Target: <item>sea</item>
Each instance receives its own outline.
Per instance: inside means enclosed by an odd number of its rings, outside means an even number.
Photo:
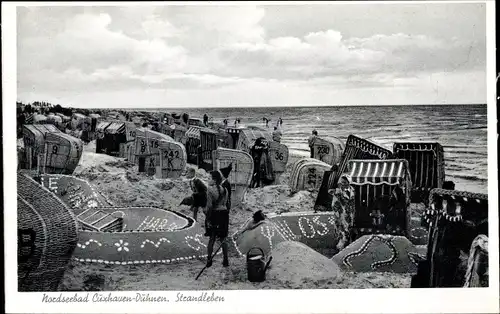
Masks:
[[[395,106],[342,106],[320,107],[254,107],[167,109],[163,110],[155,109],[148,110],[180,113],[186,112],[192,117],[201,119],[205,113],[215,122],[220,122],[227,118],[232,125],[237,117],[241,120],[241,125],[254,125],[265,127],[264,117],[270,120],[268,126],[272,130],[280,117],[283,121],[282,128],[282,142],[289,147],[290,153],[309,156],[309,149],[306,140],[313,130],[317,130],[319,136],[335,136],[345,141],[351,133],[372,141],[392,151],[393,143],[399,141],[427,141],[438,142],[444,147],[446,180],[451,180],[455,182],[457,190],[461,190],[479,193],[487,193],[488,177],[487,150],[487,104],[482,105],[417,105]]]

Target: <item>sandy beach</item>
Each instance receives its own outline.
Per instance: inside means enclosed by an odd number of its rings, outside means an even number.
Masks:
[[[102,290],[183,290],[219,289],[225,290],[236,289],[318,289],[410,287],[411,274],[379,273],[362,273],[344,272],[327,256],[322,255],[307,247],[298,248],[293,246],[278,254],[282,256],[298,254],[297,258],[289,258],[285,261],[272,261],[265,283],[252,283],[247,280],[246,260],[234,252],[230,252],[230,267],[226,268],[222,267],[222,258],[217,256],[212,267],[206,270],[199,279],[195,280],[196,275],[204,266],[206,260],[198,259],[165,265],[115,265],[89,264],[72,261],[69,265],[59,288],[61,291]],[[74,175],[87,180],[107,197],[115,205],[140,206],[153,206],[177,211],[186,215],[192,216],[188,206],[179,206],[182,199],[190,194],[187,178],[183,177],[176,179],[154,179],[138,172],[135,165],[127,163],[124,159],[95,153],[95,141],[84,146],[84,152]],[[232,208],[230,216],[230,234],[236,232],[255,210],[261,209],[268,213],[312,211],[317,193],[306,191],[300,191],[292,196],[288,183],[291,166],[301,156],[291,155],[287,166],[287,170],[280,178],[280,184],[248,190],[243,202],[238,208]],[[196,168],[197,176],[208,180],[208,174],[202,169]],[[304,267],[317,263],[324,265],[318,268]],[[202,213],[199,220],[204,218]]]

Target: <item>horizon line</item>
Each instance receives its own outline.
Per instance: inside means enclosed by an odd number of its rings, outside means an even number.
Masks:
[[[260,104],[254,105],[247,105],[243,104],[239,105],[209,105],[205,106],[179,105],[148,106],[132,107],[82,107],[70,105],[65,105],[48,101],[39,100],[25,103],[20,100],[16,101],[25,104],[31,104],[34,102],[42,102],[49,103],[54,106],[58,104],[62,107],[78,109],[96,110],[97,109],[133,109],[137,110],[144,109],[213,109],[221,108],[221,109],[249,108],[285,108],[289,107],[298,108],[321,107],[374,107],[405,106],[466,106],[489,105],[486,103],[452,103],[406,104],[305,104],[283,105],[264,105]]]

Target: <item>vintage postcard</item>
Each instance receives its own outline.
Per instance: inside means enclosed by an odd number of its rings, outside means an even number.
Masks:
[[[4,169],[5,292],[7,313],[202,313],[495,313],[499,312],[498,196],[494,1],[386,2],[208,2],[66,2],[2,3],[2,29]]]

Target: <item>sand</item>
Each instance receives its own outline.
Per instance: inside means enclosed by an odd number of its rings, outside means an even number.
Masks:
[[[330,259],[306,247],[299,246],[293,249],[295,253],[305,251],[309,252],[304,260],[297,261],[295,266],[307,272],[309,267],[305,260],[315,264],[330,263],[329,270],[322,274],[317,268],[309,274],[302,274],[296,278],[313,278],[313,280],[283,280],[288,277],[295,277],[293,269],[288,272],[283,260],[282,267],[278,255],[273,268],[269,270],[269,277],[264,283],[251,283],[247,280],[246,259],[238,257],[237,252],[230,252],[230,267],[226,268],[222,267],[222,256],[217,256],[212,267],[206,270],[198,280],[193,280],[207,261],[197,259],[175,264],[135,265],[126,266],[97,264],[87,264],[71,261],[59,289],[63,291],[98,290],[157,290],[256,289],[278,289],[299,288],[312,289],[323,288],[345,288],[410,287],[410,274],[353,273],[348,271],[339,276],[332,274],[338,274],[338,267],[332,266]],[[74,175],[87,180],[96,187],[116,205],[139,206],[153,206],[177,211],[187,215],[192,215],[188,206],[179,206],[182,199],[190,194],[189,181],[184,177],[177,179],[156,179],[137,173],[137,166],[126,162],[123,158],[118,158],[102,154],[95,154],[95,142],[84,145],[84,153]],[[280,178],[281,185],[264,187],[250,190],[239,208],[232,208],[229,233],[233,234],[249,219],[255,210],[261,209],[269,213],[304,211],[312,210],[316,194],[302,190],[291,197],[288,182],[291,165],[300,156],[290,156],[286,171]],[[209,175],[203,170],[196,168],[197,176],[207,180]],[[204,219],[203,213],[199,213],[198,219]]]
[[[269,280],[274,281],[292,289],[302,288],[305,283],[319,282],[325,280],[334,282],[342,276],[340,268],[333,260],[329,259],[300,242],[291,241],[279,242],[269,255],[273,258],[271,261],[267,276]]]

